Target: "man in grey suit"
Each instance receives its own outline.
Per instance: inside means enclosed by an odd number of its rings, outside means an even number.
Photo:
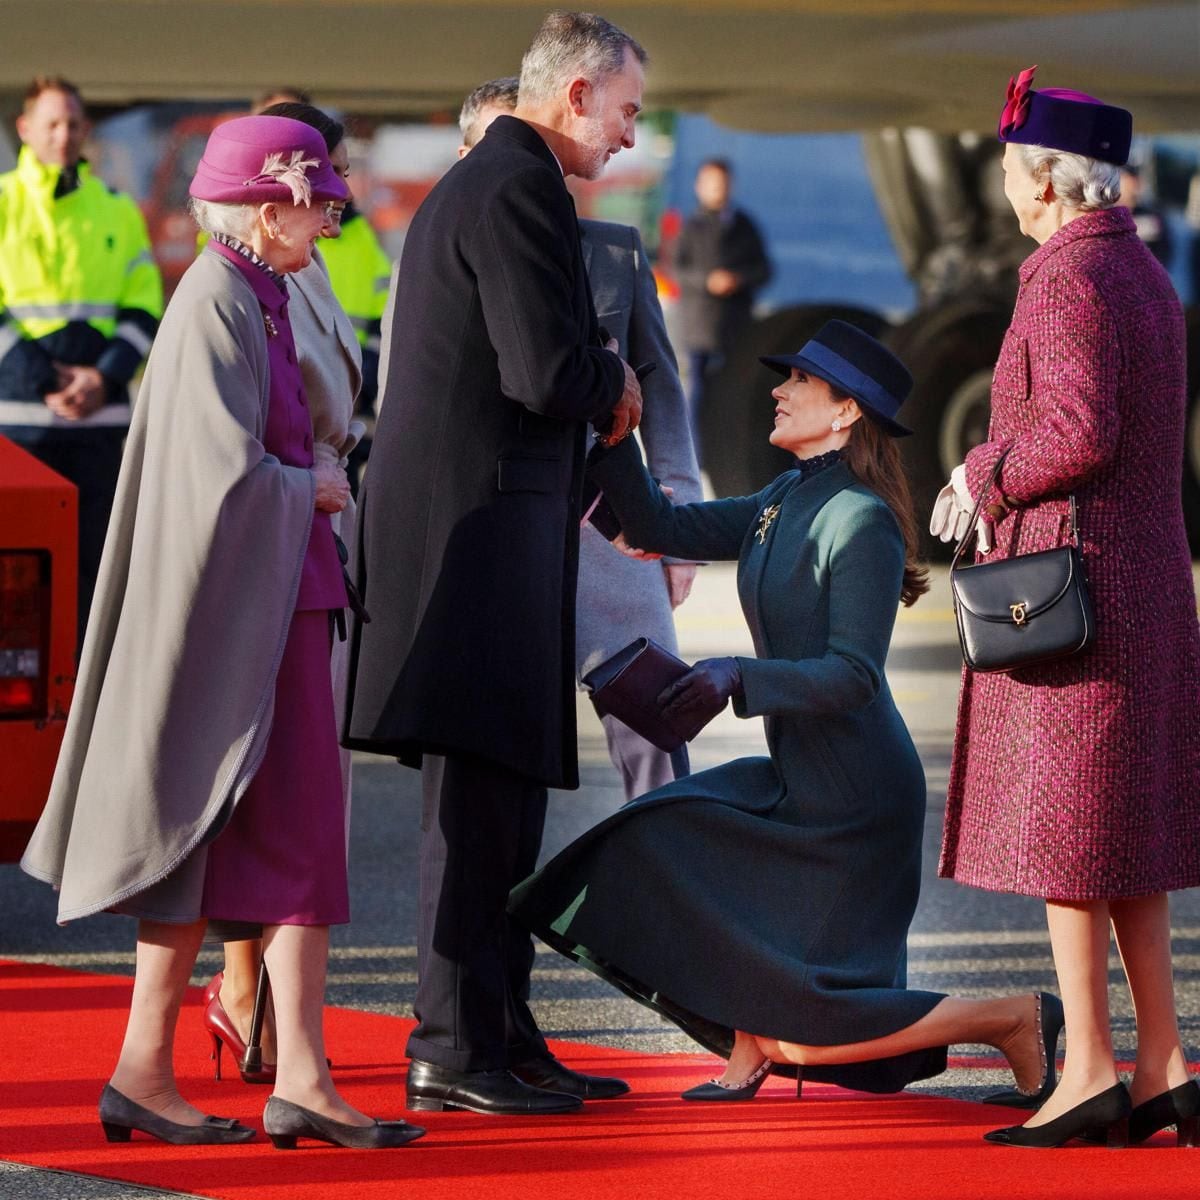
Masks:
[[[584,258],[599,323],[617,341],[619,354],[629,363],[655,363],[657,369],[642,381],[644,408],[639,429],[651,473],[673,491],[675,502],[688,503],[703,498],[685,399],[658,299],[654,276],[637,229],[620,224],[583,219],[579,223]],[[576,666],[580,676],[640,636],[650,637],[675,654],[677,646],[672,610],[688,598],[697,564],[677,560],[643,561],[623,556],[589,523],[581,531],[576,617]],[[672,755],[657,748],[612,716],[602,718],[611,759],[622,777],[627,799],[639,796],[689,772],[686,746]],[[466,98],[458,120],[463,140],[458,156],[463,157],[483,134],[494,117],[512,112],[517,104],[519,78],[505,77],[480,85]]]

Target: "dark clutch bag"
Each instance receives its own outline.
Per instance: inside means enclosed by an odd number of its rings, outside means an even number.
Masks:
[[[588,672],[582,679],[598,714],[614,716],[661,750],[670,753],[680,748],[696,731],[680,730],[665,718],[656,700],[662,691],[690,670],[689,666],[651,639],[642,636]]]
[[[1005,456],[1001,456],[976,504],[966,532],[957,545],[949,572],[961,650],[967,667],[979,672],[1002,672],[1068,657],[1084,652],[1095,638],[1094,618],[1080,551],[1076,501],[1070,496],[1072,543],[1050,550],[971,565],[958,564],[976,528],[982,506],[996,482]]]

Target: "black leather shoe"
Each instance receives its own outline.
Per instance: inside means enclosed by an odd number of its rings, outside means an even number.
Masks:
[[[619,1078],[590,1075],[569,1069],[555,1058],[548,1054],[533,1057],[510,1067],[511,1073],[519,1080],[534,1087],[587,1100],[609,1099],[621,1096],[629,1092],[629,1085]]]
[[[1177,1132],[1177,1147],[1200,1147],[1200,1087],[1194,1079],[1138,1105],[1132,1110],[1129,1126],[1130,1144],[1140,1144],[1159,1131],[1174,1124]]]
[[[546,1115],[579,1111],[583,1102],[577,1097],[528,1085],[504,1069],[464,1072],[413,1059],[410,1063],[407,1078],[407,1107],[413,1111],[438,1111],[459,1109],[483,1114],[510,1115]]]

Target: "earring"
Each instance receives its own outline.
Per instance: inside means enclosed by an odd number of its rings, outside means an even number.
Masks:
[[[841,430],[842,426],[840,419],[835,419],[832,423],[832,431],[837,432]]]
[[[1037,192],[1034,197],[1035,201],[1041,203],[1045,203],[1045,190],[1043,189]]]

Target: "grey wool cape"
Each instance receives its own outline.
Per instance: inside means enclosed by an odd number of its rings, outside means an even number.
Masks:
[[[271,726],[275,681],[293,610],[314,510],[314,485],[308,469],[285,466],[263,449],[269,385],[266,329],[258,300],[235,266],[215,253],[205,251],[185,274],[160,325],[133,416],[70,716],[47,804],[22,861],[23,870],[60,888],[60,923],[108,909],[171,923],[199,918],[207,844],[222,828],[262,759]]]

